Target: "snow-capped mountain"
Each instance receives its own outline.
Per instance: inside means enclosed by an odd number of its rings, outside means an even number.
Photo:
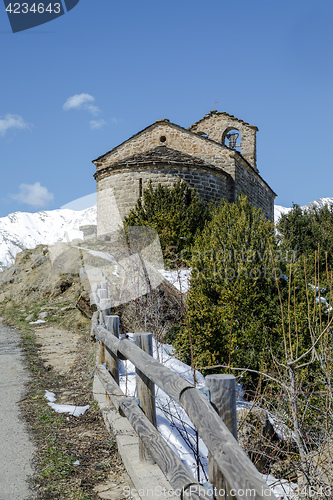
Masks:
[[[325,205],[333,205],[333,198],[327,197],[325,198],[320,198],[305,205],[300,208],[305,209],[307,209],[313,207],[323,208]],[[274,219],[275,223],[278,222],[279,218],[283,215],[287,213],[292,209],[288,208],[277,205],[275,205],[274,208]]]
[[[326,205],[332,205],[333,203],[333,198],[327,197],[325,198],[320,198],[312,202],[311,202],[304,207],[301,208],[308,208],[313,207],[322,208]]]
[[[83,234],[79,229],[80,226],[96,224],[96,204],[94,206],[81,211],[77,211],[66,209],[61,209],[50,211],[41,211],[36,213],[16,212],[0,219],[0,271],[9,266],[13,263],[18,252],[24,249],[32,249],[41,244],[49,245],[61,242],[71,241],[76,238],[82,238]]]

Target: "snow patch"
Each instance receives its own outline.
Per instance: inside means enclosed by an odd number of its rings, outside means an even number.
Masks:
[[[190,287],[191,269],[182,269],[174,271],[169,271],[161,269],[160,268],[159,272],[163,277],[165,279],[177,289],[181,293],[187,293]]]
[[[45,390],[45,398],[49,401],[48,405],[55,411],[59,413],[68,413],[73,416],[77,417],[84,414],[90,407],[90,405],[83,406],[65,405],[60,405],[55,403],[56,399],[55,394],[47,390]]]

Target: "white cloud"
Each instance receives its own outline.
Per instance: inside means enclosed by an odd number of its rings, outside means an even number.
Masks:
[[[50,202],[54,200],[54,195],[48,191],[47,187],[42,186],[40,182],[36,182],[35,184],[21,184],[19,187],[20,192],[18,194],[12,195],[12,198],[22,203],[36,207],[44,207]]]
[[[24,120],[20,115],[16,115],[8,113],[4,117],[0,117],[0,136],[4,136],[7,131],[12,128],[13,129],[29,129],[30,125],[24,121]]]
[[[94,104],[95,99],[92,95],[84,93],[80,93],[82,94],[77,94],[68,98],[64,104],[62,108],[66,111],[73,109],[81,110],[85,110],[89,112],[95,116],[99,114],[101,110]]]
[[[96,130],[101,128],[105,126],[108,123],[103,119],[99,119],[101,120],[91,120],[90,123],[90,127],[92,130]]]

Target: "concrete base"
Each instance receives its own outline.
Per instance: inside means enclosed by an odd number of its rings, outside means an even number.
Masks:
[[[120,415],[120,414],[112,402],[112,397],[108,396],[102,384],[97,376],[94,377],[93,391],[94,397],[99,404],[107,428],[115,435],[119,452],[128,473],[134,485],[134,490],[128,493],[132,498],[145,500],[148,499],[158,499],[179,500],[179,496],[175,494],[170,484],[157,464],[150,464],[142,463],[139,458],[139,439],[135,431],[129,422],[126,417]]]

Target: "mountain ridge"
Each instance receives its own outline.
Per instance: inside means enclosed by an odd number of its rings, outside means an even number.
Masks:
[[[305,205],[300,207],[303,211],[312,207],[323,208],[323,206],[328,205],[333,205],[333,198],[329,197],[325,197],[312,201]],[[280,217],[285,214],[289,212],[292,208],[292,207],[289,208],[278,205],[274,205],[274,222],[277,223]]]

